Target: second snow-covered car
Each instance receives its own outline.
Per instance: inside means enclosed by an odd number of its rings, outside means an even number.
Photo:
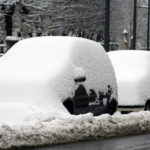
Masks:
[[[120,50],[118,51],[113,51],[108,53],[110,59],[111,59],[116,75],[118,87],[118,106],[120,111],[133,111],[146,110],[150,110],[150,53],[149,51],[133,50]]]
[[[117,107],[117,89],[116,80],[113,68],[111,63],[105,51],[101,45],[93,41],[81,38],[67,37],[39,37],[37,38],[32,38],[20,41],[16,44],[4,55],[0,61],[0,104],[9,103],[17,103],[25,104],[39,108],[47,111],[55,109],[61,110],[67,112],[67,110],[72,114],[81,114],[91,112],[95,115],[98,115],[104,113],[108,113],[112,114],[116,111]]]

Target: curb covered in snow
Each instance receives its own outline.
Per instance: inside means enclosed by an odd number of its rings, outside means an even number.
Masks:
[[[142,112],[127,114],[129,115],[122,115],[119,113],[114,114],[116,115],[111,116],[107,114],[96,117],[89,113],[90,114],[75,116],[69,115],[61,117],[52,117],[47,115],[43,120],[38,119],[33,121],[25,122],[27,123],[17,126],[11,126],[4,124],[0,126],[0,149],[5,149],[13,147],[28,146],[34,146],[53,145],[62,143],[66,143],[96,138],[105,138],[117,136],[124,136],[126,135],[146,133],[150,132],[150,112],[146,112],[142,111]]]

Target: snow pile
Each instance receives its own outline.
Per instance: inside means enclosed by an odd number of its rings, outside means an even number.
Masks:
[[[43,112],[43,111],[36,108],[32,106],[32,107],[27,105],[16,103],[3,103],[1,104],[0,105],[0,124],[7,123],[5,124],[13,125],[17,125],[25,121],[27,117],[31,115],[32,114],[39,112]]]
[[[84,77],[85,75],[85,71],[82,69],[84,68],[76,67],[74,69],[74,77],[77,78]]]
[[[51,113],[44,113],[36,114],[32,115],[34,116],[29,117],[27,122],[19,126],[11,126],[6,124],[0,125],[0,148],[11,148],[14,146],[18,147],[21,146],[33,146],[52,145],[62,143],[75,142],[75,141],[91,139],[100,138],[106,138],[116,136],[124,136],[126,135],[146,133],[150,132],[150,112],[144,112],[132,113],[128,115],[122,115],[119,113],[114,114],[116,115],[111,116],[107,114],[96,117],[89,113],[90,114],[76,116],[70,115],[63,115],[57,112]]]
[[[116,75],[118,87],[118,93],[119,105],[144,105],[146,100],[150,99],[150,53],[149,51],[131,50],[122,50],[118,51],[110,52],[108,54],[113,64]]]

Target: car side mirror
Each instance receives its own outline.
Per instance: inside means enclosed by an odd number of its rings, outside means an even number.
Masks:
[[[75,75],[74,81],[77,82],[82,82],[86,81],[86,78],[84,69],[80,67],[75,67],[74,70],[74,77]]]
[[[77,77],[79,78],[75,78],[74,81],[77,82],[82,82],[86,81],[86,77]]]

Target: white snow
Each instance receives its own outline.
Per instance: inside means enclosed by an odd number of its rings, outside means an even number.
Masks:
[[[4,124],[3,123],[11,125],[18,125],[25,121],[29,116],[35,113],[43,113],[43,111],[32,106],[24,105],[25,104],[13,103],[4,103],[0,104],[0,125]]]
[[[11,148],[14,146],[36,146],[53,145],[63,143],[75,142],[75,141],[95,139],[98,138],[106,138],[116,136],[121,136],[145,133],[150,133],[150,112],[146,112],[142,111],[144,112],[132,113],[126,115],[122,115],[118,112],[112,116],[107,114],[95,117],[91,114],[81,115],[76,116],[70,115],[65,115],[61,113],[63,112],[40,113],[40,115],[35,113],[32,117],[29,117],[27,121],[23,124],[18,126],[12,126],[5,124],[0,125],[0,148]]]
[[[100,91],[107,92],[109,84],[113,90],[113,97],[117,97],[116,81],[113,69],[111,63],[108,58],[104,50],[101,45],[89,40],[81,38],[67,37],[37,37],[39,38],[34,38],[23,40],[14,45],[0,60],[0,104],[11,103],[23,104],[24,105],[36,107],[45,111],[60,110],[64,112],[69,113],[68,112],[62,103],[65,99],[69,97],[73,97],[73,95],[77,85],[75,84],[74,79],[77,74],[80,75],[80,73],[85,74],[87,80],[83,83],[88,93],[92,89],[96,89],[96,92]]]
[[[144,105],[146,101],[146,100],[150,99],[150,53],[149,51],[131,50],[121,50],[117,51],[109,52],[108,54],[113,64],[116,75],[118,87],[118,99],[119,105]]]
[[[110,118],[110,116],[106,115],[96,118],[91,114],[75,116],[69,114],[62,102],[65,98],[72,97],[77,85],[74,81],[74,77],[85,75],[87,80],[83,83],[88,93],[92,89],[97,90],[94,92],[102,91],[107,92],[109,84],[113,90],[113,97],[117,98],[116,80],[112,66],[104,50],[100,44],[86,39],[70,37],[40,37],[38,38],[34,38],[23,40],[14,45],[0,60],[0,128],[0,148],[8,148],[12,146],[34,145],[53,144],[85,139],[89,137],[97,137],[98,133],[96,133],[101,127],[101,118]]]
[[[74,74],[75,78],[84,77],[85,76],[85,72],[83,68],[79,67],[75,67],[74,70]]]
[[[8,40],[11,41],[17,41],[21,40],[21,38],[14,36],[7,36],[6,38],[7,42]]]

